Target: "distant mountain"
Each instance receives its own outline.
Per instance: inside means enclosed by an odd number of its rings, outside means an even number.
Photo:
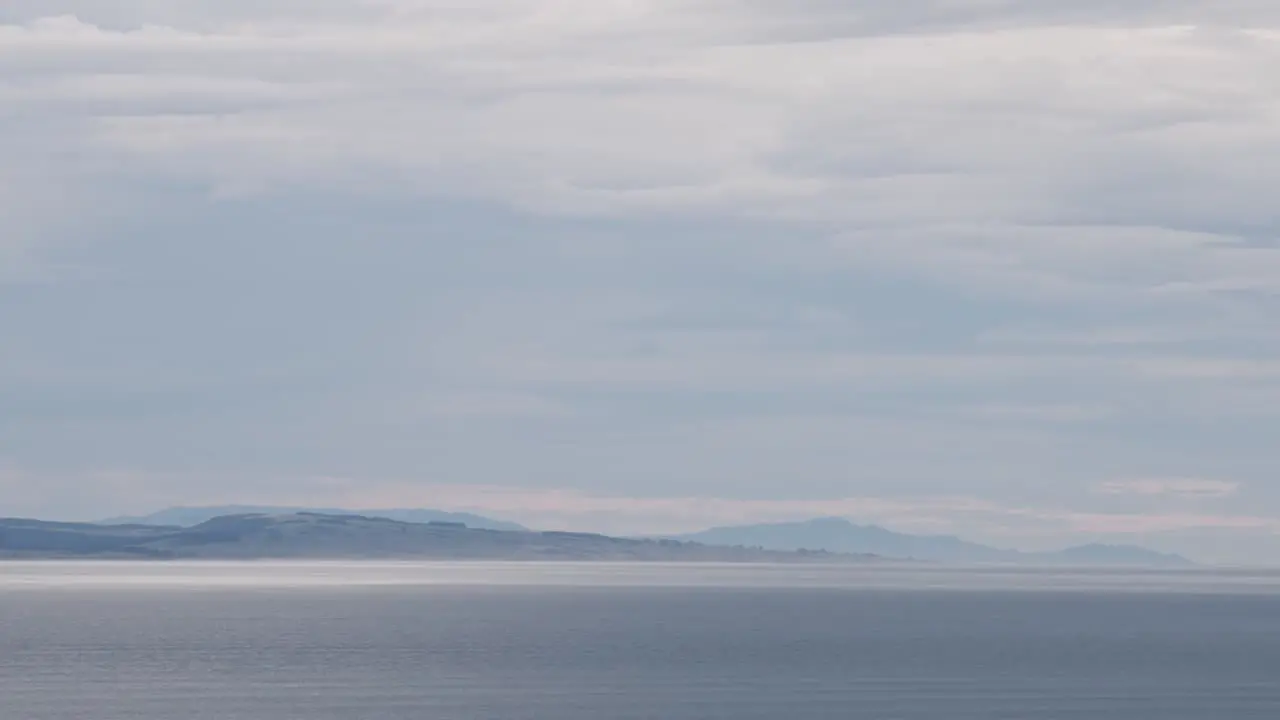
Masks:
[[[1194,564],[1185,557],[1174,554],[1162,553],[1138,546],[1128,545],[1090,544],[1070,548],[1050,554],[1063,563],[1078,565],[1176,566],[1189,566]]]
[[[696,543],[654,539],[644,540],[579,533],[487,530],[450,522],[412,523],[364,516],[294,513],[277,515],[243,514],[216,517],[193,527],[43,522],[38,520],[0,519],[0,558],[267,559],[406,558],[448,560],[543,560],[703,562],[864,562],[878,558],[822,552],[784,552],[753,549],[713,547]]]
[[[171,507],[149,515],[130,517],[119,517],[101,521],[105,525],[121,525],[132,524],[164,526],[192,527],[218,517],[249,514],[278,515],[305,513],[332,515],[358,515],[366,517],[389,519],[409,523],[450,522],[463,523],[472,528],[511,531],[528,530],[519,524],[497,520],[469,513],[422,509],[351,510],[344,509],[239,505],[204,507]]]
[[[173,528],[162,528],[134,525],[120,525],[108,526],[85,523],[67,523],[22,519],[0,519],[0,557],[28,556],[52,557],[108,556],[118,554],[134,557],[153,557],[155,552],[142,549],[146,543],[167,534],[172,534]]]
[[[741,546],[787,551],[806,549],[845,553],[867,553],[884,556],[941,562],[983,564],[1156,566],[1163,567],[1192,565],[1190,561],[1180,556],[1161,553],[1134,546],[1087,545],[1054,552],[1029,553],[992,547],[945,535],[914,535],[895,532],[878,526],[858,525],[841,518],[822,518],[809,521],[714,528],[706,531],[680,536],[675,539],[724,546]]]

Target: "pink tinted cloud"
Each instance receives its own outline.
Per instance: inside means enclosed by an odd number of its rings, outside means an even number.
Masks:
[[[986,533],[999,534],[1002,527],[1013,533],[1051,528],[1080,534],[1138,534],[1203,529],[1280,531],[1280,522],[1271,518],[1244,515],[1177,513],[1095,513],[1066,509],[1011,506],[976,497],[852,497],[829,499],[782,500],[693,497],[636,497],[597,495],[570,489],[546,490],[491,486],[396,486],[370,494],[367,487],[354,487],[342,500],[347,506],[367,508],[409,504],[423,504],[505,516],[543,527],[642,533],[693,531],[716,525],[787,521],[834,515],[883,524],[908,532],[963,532],[963,528],[981,525]],[[1196,489],[1189,485],[1178,486],[1183,493]],[[1198,490],[1208,493],[1208,485]]]
[[[1155,514],[1117,514],[1071,513],[1066,516],[1073,531],[1085,533],[1108,534],[1139,534],[1197,530],[1239,530],[1280,532],[1280,523],[1275,519],[1255,516],[1175,513]]]
[[[1215,479],[1199,478],[1154,478],[1119,479],[1101,483],[1094,488],[1099,494],[1118,496],[1137,496],[1148,497],[1169,496],[1183,498],[1219,498],[1232,496],[1238,493],[1240,487],[1239,483]]]
[[[615,532],[684,532],[719,525],[797,520],[829,516],[851,517],[871,522],[892,522],[898,527],[922,531],[946,529],[952,516],[971,514],[996,514],[1008,511],[997,504],[971,497],[884,498],[880,497],[852,497],[829,499],[738,499],[690,496],[678,497],[642,497],[599,495],[572,489],[538,489],[503,486],[484,486],[391,484],[372,487],[363,483],[354,483],[332,501],[352,509],[413,505],[422,505],[491,514],[518,519],[537,526],[605,530]]]
[[[395,507],[423,507],[474,512],[522,522],[534,527],[632,534],[693,532],[710,526],[799,520],[830,516],[844,517],[910,532],[1017,538],[1081,535],[1142,534],[1212,529],[1280,534],[1280,520],[1263,516],[1189,512],[1109,513],[1067,508],[1015,506],[971,496],[897,497],[850,497],[826,499],[743,499],[704,497],[644,497],[601,495],[579,490],[391,482],[341,477],[277,478],[248,493],[249,484],[201,483],[202,494],[193,494],[193,483],[174,483],[172,477],[124,473],[99,473],[88,476],[58,478],[36,477],[0,464],[0,491],[5,491],[12,502],[11,512],[42,514],[53,505],[66,505],[87,519],[154,510],[166,505],[264,504],[269,505],[340,507],[355,510]],[[1205,481],[1145,481],[1100,486],[1110,492],[1155,497],[1172,492],[1201,498],[1234,490],[1233,484],[1212,485]]]

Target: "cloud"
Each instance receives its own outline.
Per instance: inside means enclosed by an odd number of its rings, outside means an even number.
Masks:
[[[1228,497],[1236,495],[1240,489],[1239,483],[1221,480],[1190,478],[1141,478],[1137,479],[1114,480],[1101,483],[1096,488],[1099,493],[1106,495],[1152,497],[1166,496],[1187,499],[1211,499]]]
[[[419,477],[421,487],[476,485],[583,494],[563,502],[620,517],[679,515],[678,504],[713,496],[707,517],[772,517],[789,507],[739,505],[775,486],[812,498],[885,498],[903,485],[917,498],[998,498],[1000,526],[1034,537],[1037,523],[1068,532],[1143,524],[1144,504],[1231,494],[1167,481],[1093,484],[1159,467],[1174,476],[1237,478],[1264,509],[1277,506],[1268,474],[1280,388],[1274,321],[1280,271],[1273,198],[1280,150],[1280,7],[1246,0],[1052,3],[680,0],[259,0],[10,0],[0,5],[0,364],[0,452],[42,472],[85,472],[85,483],[175,502],[217,488],[305,496],[287,477]],[[945,507],[876,505],[835,506],[927,525],[950,522]],[[1163,515],[1151,525],[1200,526],[1220,516]],[[671,499],[665,508],[629,504],[640,487]],[[137,488],[113,484],[141,472],[174,479]],[[23,497],[76,503],[76,494],[35,489]]]
[[[1242,515],[1238,516],[1205,514],[1169,513],[1143,513],[1121,514],[1078,513],[1069,515],[1072,529],[1080,533],[1132,535],[1210,530],[1231,531],[1260,531],[1272,534],[1280,533],[1280,523],[1274,518]]]
[[[39,16],[33,5],[0,31],[6,42],[0,72],[9,101],[28,117],[78,118],[72,141],[125,170],[211,184],[219,193],[257,193],[302,185],[353,188],[374,182],[408,192],[489,199],[549,213],[634,216],[667,213],[778,220],[839,230],[836,244],[805,251],[981,288],[1034,294],[1271,292],[1280,286],[1280,252],[1252,241],[1271,221],[1270,189],[1280,177],[1256,158],[1280,147],[1274,67],[1280,65],[1280,37],[1266,31],[1277,18],[1242,4],[1229,12],[1161,2],[1060,11],[916,1],[893,13],[871,5],[814,2],[783,10],[755,2],[490,2],[467,11],[440,0],[417,2],[236,5],[215,11],[208,3],[186,3],[160,13],[151,2],[126,6],[111,19],[75,3],[58,6],[79,14]]]
[[[562,404],[547,398],[534,395],[479,393],[470,394],[460,393],[449,397],[433,398],[428,405],[429,412],[440,416],[460,419],[480,417],[517,418],[549,418],[562,417],[573,411]]]

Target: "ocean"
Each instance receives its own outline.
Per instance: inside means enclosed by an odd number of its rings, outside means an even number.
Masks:
[[[839,718],[861,720],[1268,720],[1280,716],[1280,577],[1268,572],[1176,572],[948,570],[913,567],[694,566],[440,563],[50,563],[0,563],[0,717],[4,720],[662,720]]]

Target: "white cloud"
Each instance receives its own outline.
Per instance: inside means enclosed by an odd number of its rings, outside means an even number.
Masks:
[[[1221,480],[1190,478],[1140,478],[1108,481],[1097,485],[1097,491],[1106,495],[1152,497],[1167,496],[1188,499],[1209,499],[1230,497],[1236,495],[1240,488],[1239,483]]]
[[[139,172],[202,180],[230,193],[319,184],[352,188],[373,179],[426,193],[490,198],[548,212],[634,214],[698,212],[730,217],[769,217],[839,229],[839,252],[858,262],[888,262],[944,280],[1039,294],[1121,289],[1175,292],[1272,291],[1280,287],[1280,253],[1268,246],[1242,247],[1237,228],[1268,223],[1279,170],[1259,159],[1280,150],[1280,40],[1265,31],[1276,18],[1240,7],[1235,14],[1139,3],[1125,10],[1064,13],[916,3],[901,13],[822,2],[784,11],[753,2],[491,2],[468,8],[442,0],[421,2],[232,5],[186,3],[163,12],[151,3],[129,4],[112,23],[71,2],[56,5],[90,19],[52,13],[0,28],[0,93],[24,113],[84,117],[72,140]],[[819,42],[781,42],[795,26],[846,28]]]

